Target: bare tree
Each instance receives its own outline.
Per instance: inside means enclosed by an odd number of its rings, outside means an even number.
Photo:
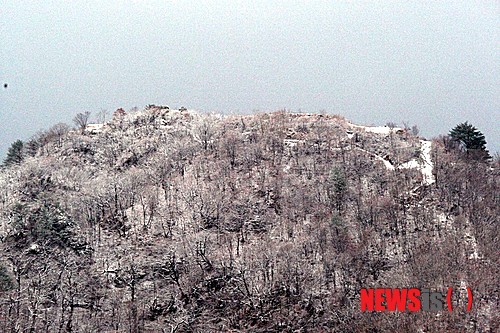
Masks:
[[[78,113],[73,119],[74,124],[78,127],[77,128],[81,130],[82,134],[83,134],[88,123],[89,118],[91,113],[90,111],[86,111],[84,112]]]
[[[396,123],[392,122],[387,122],[386,125],[388,127],[392,130],[391,131],[395,128],[397,127]]]
[[[100,123],[104,124],[106,122],[106,118],[108,114],[108,110],[104,109],[101,109],[97,114],[97,122]]]
[[[415,136],[417,136],[419,133],[419,129],[417,125],[413,125],[411,128],[411,133]]]
[[[70,128],[67,124],[63,123],[58,123],[49,129],[46,134],[46,139],[52,139],[57,142],[57,146],[61,146],[63,137],[68,133]]]

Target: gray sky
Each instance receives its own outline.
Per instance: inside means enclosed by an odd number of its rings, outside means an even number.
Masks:
[[[8,89],[0,88],[0,152],[3,156],[14,139],[27,139],[38,130],[62,121],[69,123],[76,113],[88,110],[95,113],[102,109],[142,107],[150,103],[228,113],[247,113],[255,110],[272,111],[282,107],[293,111],[316,112],[321,110],[343,115],[357,123],[384,124],[389,121],[417,124],[422,134],[429,137],[448,132],[458,122],[469,120],[485,134],[491,152],[500,151],[499,121],[500,117],[499,32],[500,4],[496,1],[305,1],[301,2],[289,1],[185,1],[36,1],[0,0],[0,83],[9,83]]]

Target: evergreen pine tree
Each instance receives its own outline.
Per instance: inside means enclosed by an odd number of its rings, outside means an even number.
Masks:
[[[467,122],[456,125],[456,127],[451,130],[449,134],[453,141],[457,142],[462,149],[468,154],[466,155],[475,159],[481,159],[486,160],[491,158],[486,147],[486,143],[485,136],[475,127]]]
[[[11,146],[8,151],[7,155],[2,165],[7,167],[10,166],[14,164],[20,164],[24,157],[23,156],[23,149],[24,143],[20,140],[16,140],[18,141],[13,142]]]

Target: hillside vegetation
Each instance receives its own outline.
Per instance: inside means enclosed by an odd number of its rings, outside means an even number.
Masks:
[[[498,331],[499,278],[498,223],[498,169],[487,163],[466,159],[446,149],[445,140],[425,141],[404,128],[355,126],[340,116],[281,112],[224,116],[152,106],[134,114],[117,113],[112,121],[71,130],[59,124],[23,144],[23,161],[0,170],[0,332],[477,332]],[[455,292],[456,311],[433,313],[361,313],[359,305],[359,288],[428,288],[445,292],[450,285],[458,290],[469,286],[474,292],[474,311],[465,312],[465,298]]]

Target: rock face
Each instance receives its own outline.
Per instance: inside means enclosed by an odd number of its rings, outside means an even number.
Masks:
[[[58,136],[44,135],[27,143],[31,148],[21,164],[0,170],[0,331],[12,332],[37,331],[112,332],[246,332],[495,331],[498,295],[491,292],[498,287],[498,170],[483,163],[469,163],[445,151],[439,142],[423,140],[397,128],[356,126],[339,116],[279,112],[240,116],[205,115],[184,108],[178,110],[152,105],[142,111],[128,114],[120,111],[109,124],[89,127],[85,132],[69,131]],[[447,314],[409,313],[361,313],[359,307],[360,288],[427,288],[444,291],[450,286],[473,288],[476,305],[471,313]]]

